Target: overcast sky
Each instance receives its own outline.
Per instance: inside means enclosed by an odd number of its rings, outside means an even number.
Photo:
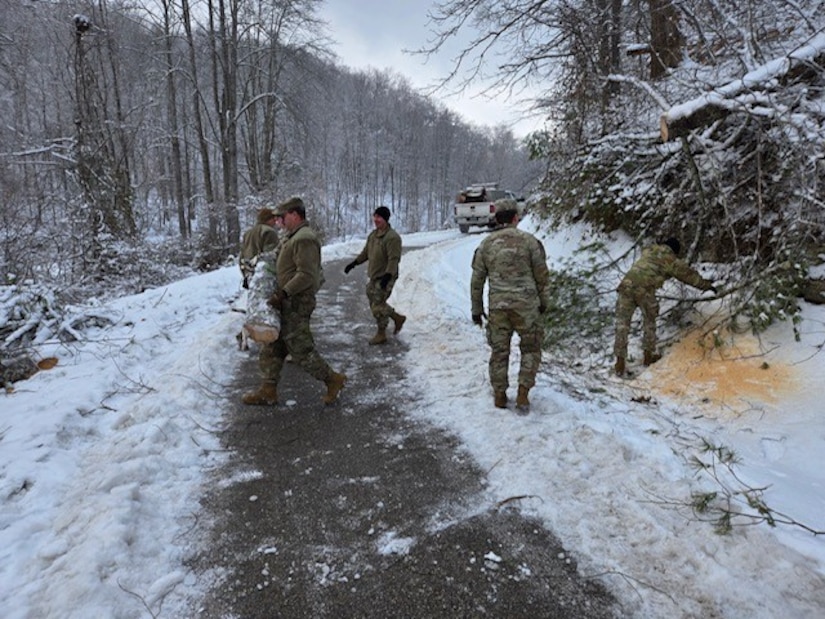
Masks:
[[[320,16],[329,23],[330,36],[336,42],[333,51],[338,55],[341,64],[357,69],[390,69],[406,77],[413,86],[424,89],[448,74],[452,66],[451,59],[460,48],[457,43],[451,50],[428,59],[421,55],[414,55],[403,51],[424,48],[431,42],[432,35],[428,25],[427,12],[434,3],[423,0],[326,0],[320,10]],[[506,101],[503,97],[493,101],[474,93],[467,92],[462,96],[448,96],[446,92],[437,96],[441,101],[471,123],[482,125],[512,124],[515,134],[521,136],[540,127],[540,121],[525,114],[516,101]]]

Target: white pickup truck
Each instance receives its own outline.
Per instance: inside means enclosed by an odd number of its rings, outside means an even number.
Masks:
[[[472,226],[492,228],[496,226],[494,201],[505,198],[510,198],[516,201],[520,215],[524,210],[524,198],[518,198],[513,191],[499,189],[497,183],[480,183],[469,186],[458,194],[454,208],[454,219],[462,233],[467,233]]]

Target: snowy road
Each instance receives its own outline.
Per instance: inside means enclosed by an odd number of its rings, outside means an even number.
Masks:
[[[366,344],[375,327],[367,309],[362,277],[340,277],[345,261],[326,264],[326,279],[314,320],[319,351],[350,378],[337,406],[324,408],[319,401],[324,386],[289,364],[282,377],[279,408],[238,406],[239,393],[257,385],[255,356],[244,361],[226,415],[221,442],[233,453],[227,465],[216,471],[200,520],[211,525],[201,532],[202,551],[192,565],[202,582],[214,580],[208,596],[197,604],[199,618],[333,617],[418,617],[447,618],[485,615],[503,617],[611,617],[611,601],[600,584],[580,578],[568,554],[537,519],[521,517],[516,498],[499,507],[485,491],[485,475],[451,435],[407,414],[426,395],[427,385],[413,386],[405,378],[404,357],[408,347],[402,333],[382,347]]]

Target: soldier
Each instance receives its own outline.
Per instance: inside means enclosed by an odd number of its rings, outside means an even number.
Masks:
[[[256,224],[244,233],[241,245],[239,264],[243,279],[243,288],[248,289],[250,280],[255,271],[255,264],[258,256],[262,253],[275,249],[278,243],[278,233],[275,227],[277,218],[274,212],[268,208],[264,208],[258,211]]]
[[[488,235],[476,250],[472,262],[471,295],[472,321],[481,327],[484,313],[483,292],[485,281],[489,279],[487,337],[491,350],[489,374],[494,393],[494,407],[507,408],[508,369],[511,341],[514,332],[519,333],[521,357],[516,404],[518,410],[526,414],[529,410],[528,392],[534,385],[541,358],[541,346],[544,334],[544,320],[542,315],[550,304],[549,293],[550,278],[543,245],[535,236],[517,229],[519,218],[516,201],[509,199],[495,201],[495,217],[498,227]]]
[[[386,206],[379,206],[372,215],[375,228],[368,236],[365,246],[359,255],[344,268],[345,275],[358,265],[368,261],[369,262],[366,292],[372,314],[377,321],[377,332],[369,341],[370,346],[387,342],[386,329],[391,318],[394,324],[394,334],[398,334],[406,320],[406,316],[399,314],[387,302],[397,279],[402,250],[401,236],[389,225],[390,211]]]
[[[316,306],[316,295],[321,283],[321,247],[319,239],[306,222],[306,212],[302,199],[294,197],[279,205],[275,214],[282,216],[286,235],[279,249],[275,266],[278,288],[269,303],[281,313],[281,329],[279,338],[273,342],[262,345],[259,362],[262,378],[262,384],[257,391],[245,394],[242,402],[251,405],[277,405],[277,388],[282,368],[287,356],[291,354],[293,362],[312,376],[326,384],[327,391],[321,400],[326,404],[334,404],[347,379],[344,374],[335,372],[316,350],[310,323],[311,316]]]
[[[618,286],[614,351],[616,357],[615,372],[619,377],[625,373],[629,331],[633,314],[638,307],[642,310],[643,320],[643,363],[647,367],[661,358],[656,349],[656,324],[659,308],[656,292],[669,278],[675,278],[689,285],[704,290],[717,291],[711,281],[705,279],[678,257],[681,247],[678,239],[670,238],[661,244],[656,244],[644,249],[640,258],[631,267]]]

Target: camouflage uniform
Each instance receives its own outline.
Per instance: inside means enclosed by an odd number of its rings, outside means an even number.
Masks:
[[[490,346],[489,375],[494,392],[505,392],[508,386],[508,373],[511,339],[514,331],[520,335],[521,362],[518,379],[519,385],[529,389],[533,387],[541,359],[541,346],[544,334],[544,322],[541,315],[544,309],[549,306],[549,275],[544,247],[537,238],[510,225],[492,231],[475,251],[472,263],[471,293],[472,313],[475,317],[484,313],[483,292],[485,281],[489,279],[487,337]]]
[[[382,330],[386,329],[390,318],[395,311],[387,302],[399,273],[399,266],[402,250],[402,243],[400,235],[387,222],[387,227],[383,230],[374,230],[369,234],[365,246],[359,255],[352,261],[356,265],[369,261],[368,272],[369,280],[366,289],[366,293],[372,314],[376,320],[378,328]],[[391,274],[391,278],[385,289],[381,287],[380,280],[385,274]]]
[[[316,379],[327,382],[334,372],[316,350],[310,323],[311,316],[316,306],[316,295],[321,283],[321,247],[318,238],[305,222],[284,237],[280,246],[276,263],[276,278],[280,286],[289,296],[282,301],[280,338],[262,346],[259,359],[259,364],[264,382],[277,385],[284,362],[288,355],[292,355],[293,362]]]
[[[278,246],[279,236],[277,230],[261,221],[259,216],[259,221],[251,228],[244,233],[241,245],[239,264],[244,282],[244,288],[248,288],[248,285],[254,275],[257,258],[262,253],[274,250]],[[271,211],[267,211],[271,218]]]
[[[698,289],[708,290],[712,288],[712,282],[705,279],[676,255],[670,246],[658,244],[644,249],[640,258],[632,266],[619,285],[616,307],[616,329],[614,347],[614,355],[623,360],[627,357],[628,338],[632,317],[637,307],[642,310],[643,320],[643,338],[642,347],[648,358],[656,354],[656,319],[660,310],[656,292],[669,278],[675,278]]]

